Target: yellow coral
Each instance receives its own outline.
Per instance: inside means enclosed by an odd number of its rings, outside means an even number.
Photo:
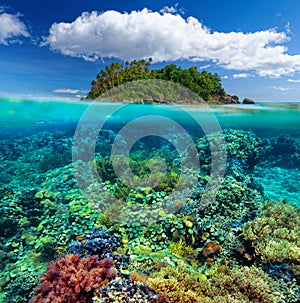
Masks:
[[[193,249],[192,247],[187,245],[186,242],[181,239],[177,242],[171,242],[169,246],[169,249],[171,253],[179,255],[183,257],[185,257],[193,253]]]

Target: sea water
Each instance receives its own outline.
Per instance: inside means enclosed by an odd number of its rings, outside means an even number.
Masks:
[[[104,123],[112,120],[114,124],[124,125],[135,119],[147,116],[151,112],[155,115],[154,119],[161,115],[166,116],[175,121],[181,121],[193,136],[192,121],[194,117],[201,124],[206,118],[206,112],[210,113],[208,120],[216,119],[220,129],[238,129],[250,131],[263,140],[271,140],[283,136],[290,137],[296,146],[300,148],[300,104],[284,102],[270,103],[265,102],[253,105],[243,105],[191,106],[185,105],[180,111],[178,107],[168,106],[134,105],[123,108],[121,116],[118,112],[122,106],[121,103],[116,104],[108,103],[93,105],[93,108],[98,107],[97,120]],[[2,99],[0,117],[0,138],[4,147],[7,142],[18,145],[18,139],[27,138],[26,144],[30,145],[30,135],[48,131],[50,135],[64,131],[68,131],[71,139],[74,134],[77,126],[85,111],[91,106],[91,102],[51,101],[35,101],[15,99]],[[286,199],[299,205],[299,192],[300,188],[299,167],[284,163],[284,154],[288,151],[282,150],[282,158],[281,165],[262,169],[258,167],[255,177],[263,184],[265,192],[273,199]],[[24,153],[27,146],[19,146]],[[1,160],[6,160],[4,155]],[[43,157],[43,153],[38,156]],[[192,120],[189,114],[193,116]]]
[[[102,206],[98,210],[95,201],[90,203],[91,196],[90,189],[96,181],[104,185],[102,191],[110,191],[121,199],[129,199],[124,193],[112,190],[116,180],[126,183],[127,188],[147,188],[153,186],[158,193],[160,187],[165,195],[172,195],[172,190],[176,191],[176,207],[184,206],[185,200],[194,199],[197,182],[190,186],[177,186],[178,178],[166,188],[146,175],[153,173],[169,173],[168,166],[179,175],[195,168],[191,154],[196,151],[196,159],[201,153],[201,138],[209,138],[216,133],[226,136],[218,141],[220,145],[205,141],[212,155],[216,154],[223,159],[215,159],[211,156],[202,158],[196,163],[202,174],[213,175],[215,167],[218,182],[221,182],[231,164],[235,162],[234,151],[236,147],[240,161],[237,166],[245,166],[245,173],[261,187],[265,200],[276,201],[283,200],[300,206],[300,103],[261,103],[253,105],[183,105],[179,107],[171,105],[146,105],[114,103],[100,103],[45,100],[41,101],[13,99],[1,99],[0,124],[0,184],[1,206],[0,233],[1,247],[0,252],[1,288],[3,292],[15,291],[22,282],[21,272],[42,272],[45,268],[45,263],[53,259],[57,254],[51,251],[63,250],[69,240],[88,233],[99,220],[95,211],[105,212]],[[134,154],[134,167],[120,168],[120,162],[110,166],[103,159],[120,154],[129,158]],[[76,170],[76,163],[84,163],[91,167],[96,162],[95,171]],[[155,157],[154,166],[142,171],[138,165],[149,165],[147,158]],[[247,162],[253,156],[248,154],[252,147],[258,158]],[[20,293],[20,297],[28,295],[30,288]],[[249,146],[243,146],[243,136],[249,136],[245,140]],[[174,213],[179,210],[166,209]],[[133,174],[141,174],[137,179]],[[228,148],[232,152],[228,156]],[[214,167],[212,161],[217,163]]]

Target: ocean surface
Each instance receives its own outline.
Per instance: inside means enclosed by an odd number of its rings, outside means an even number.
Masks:
[[[93,229],[104,228],[120,239],[123,245],[118,252],[131,257],[138,263],[147,259],[155,260],[151,253],[164,250],[165,255],[160,257],[170,266],[179,266],[174,247],[179,241],[199,255],[192,261],[189,253],[177,252],[186,263],[208,279],[212,277],[210,269],[225,263],[234,265],[234,271],[250,264],[261,269],[275,281],[283,280],[280,290],[283,298],[281,302],[299,302],[299,260],[300,253],[286,258],[269,254],[248,235],[247,231],[256,218],[267,214],[262,209],[269,201],[279,203],[295,205],[296,209],[300,209],[300,103],[260,103],[252,105],[187,105],[179,107],[170,105],[125,105],[121,103],[100,103],[42,100],[0,99],[0,192],[1,200],[0,239],[0,302],[28,302],[34,295],[33,289],[39,282],[39,275],[46,270],[47,263],[66,253],[74,252],[74,242],[85,243]],[[285,264],[287,278],[271,270],[270,264]],[[222,246],[211,254],[204,254],[209,242]],[[233,251],[242,246],[246,252],[238,258]],[[276,302],[271,298],[264,301],[246,300],[240,302]],[[299,220],[295,224],[295,234],[299,233]],[[300,251],[299,246],[295,240],[293,251]],[[136,270],[144,270],[144,265],[134,265]],[[148,302],[156,302],[153,297]],[[133,270],[128,264],[126,269]]]

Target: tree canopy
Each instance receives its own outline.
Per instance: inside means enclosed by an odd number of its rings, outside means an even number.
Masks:
[[[97,74],[96,79],[91,82],[91,89],[86,98],[87,99],[95,99],[100,98],[104,95],[112,91],[111,96],[114,95],[114,88],[126,83],[138,80],[153,79],[164,80],[179,84],[189,89],[198,95],[203,100],[207,101],[214,95],[222,96],[226,95],[221,83],[221,78],[216,74],[212,74],[206,71],[199,72],[196,66],[193,66],[188,69],[183,69],[173,64],[167,65],[160,69],[154,69],[150,70],[152,59],[148,60],[134,60],[130,62],[126,61],[125,67],[120,63],[115,62],[108,66],[107,66]],[[131,98],[136,98],[139,102],[140,96],[131,91]]]

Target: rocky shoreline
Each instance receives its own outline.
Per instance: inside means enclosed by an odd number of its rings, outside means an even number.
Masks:
[[[205,103],[214,104],[255,104],[255,101],[249,98],[244,98],[242,102],[240,101],[238,96],[234,95],[228,95],[222,96],[218,95],[214,95],[207,101],[205,101]],[[160,98],[156,99],[151,98],[147,98],[137,103],[150,104],[172,104],[176,103],[185,104],[185,102],[173,102],[169,100],[165,100]]]
[[[217,95],[213,95],[215,96],[212,96],[208,102],[208,103],[217,104],[255,104],[255,101],[249,98],[245,98],[242,102],[240,101],[238,96],[234,95],[227,95],[223,96]]]

